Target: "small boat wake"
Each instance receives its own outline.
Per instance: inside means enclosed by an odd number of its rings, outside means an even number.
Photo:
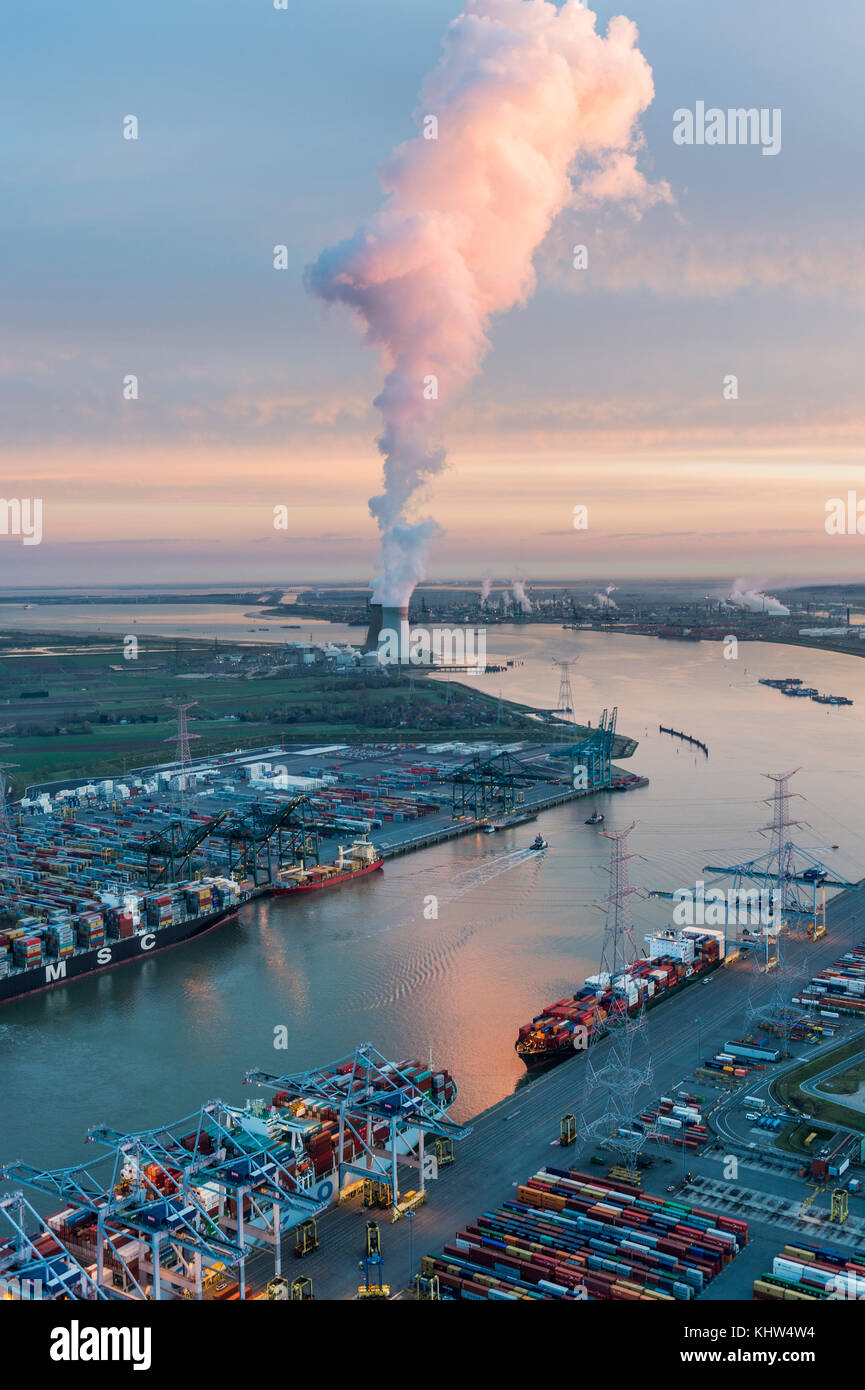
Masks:
[[[382,981],[366,993],[358,993],[353,996],[353,1005],[360,1010],[393,1005],[417,989],[435,982],[451,969],[454,956],[475,937],[475,927],[456,926],[456,931],[445,921],[439,921],[442,910],[511,870],[527,864],[534,865],[529,888],[533,889],[542,864],[539,855],[531,849],[525,848],[493,856],[484,862],[454,876],[435,897],[435,916],[422,925],[416,914],[381,929],[392,933],[418,926],[439,926],[439,932],[431,938],[429,934],[409,945],[404,956],[392,962],[393,972],[389,981]]]

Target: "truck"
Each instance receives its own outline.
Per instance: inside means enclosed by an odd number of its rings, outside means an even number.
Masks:
[[[781,1058],[781,1051],[764,1044],[737,1042],[724,1042],[724,1053],[731,1055],[736,1060],[740,1059],[776,1062]]]

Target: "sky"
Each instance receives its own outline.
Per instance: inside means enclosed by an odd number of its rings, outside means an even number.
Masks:
[[[380,168],[395,146],[415,135],[419,91],[462,0],[292,0],[280,11],[268,0],[32,1],[9,14],[0,69],[2,338],[0,392],[3,497],[42,499],[42,543],[0,533],[0,587],[85,583],[367,580],[378,548],[367,500],[381,489],[377,396],[383,367],[343,306],[325,306],[304,287],[304,269],[381,207]],[[757,586],[861,575],[862,536],[826,534],[826,502],[865,486],[862,470],[863,128],[859,91],[865,52],[860,0],[836,0],[827,23],[803,0],[727,0],[723,7],[680,0],[594,4],[601,30],[616,13],[634,20],[656,95],[641,120],[640,170],[670,195],[643,209],[575,197],[534,256],[538,287],[525,305],[493,318],[484,368],[446,408],[447,468],[415,499],[412,520],[432,516],[443,530],[429,557],[429,577],[743,576]],[[782,150],[767,158],[757,146],[675,144],[674,111],[705,106],[781,109]],[[123,139],[125,116],[138,117],[138,140]],[[124,378],[138,377],[138,399],[123,399]],[[587,246],[587,269],[573,268],[574,245]],[[574,529],[574,508],[587,507],[588,529]],[[287,247],[285,270],[273,269],[274,246]],[[724,379],[737,377],[738,398],[724,399]]]

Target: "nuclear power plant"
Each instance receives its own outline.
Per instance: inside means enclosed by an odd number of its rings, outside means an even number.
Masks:
[[[374,601],[369,604],[370,619],[363,651],[377,651],[383,643],[387,643],[386,658],[392,662],[409,663],[409,616],[408,603],[398,606],[385,606]]]
[[[367,633],[363,648],[364,653],[377,650],[382,626],[382,605],[374,602],[368,602],[369,621]]]

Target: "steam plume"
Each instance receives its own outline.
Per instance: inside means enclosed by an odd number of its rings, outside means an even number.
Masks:
[[[728,602],[737,608],[773,616],[789,616],[790,610],[776,598],[747,587],[746,581],[740,578],[734,581]]]
[[[603,591],[599,591],[594,594],[594,603],[596,607],[603,609],[616,609],[618,606],[611,596],[613,592],[617,590],[617,586],[610,584]]]
[[[443,56],[422,91],[424,134],[398,147],[382,172],[387,203],[346,241],[325,251],[307,273],[308,287],[326,301],[348,304],[363,324],[367,343],[379,347],[386,377],[375,403],[383,418],[384,491],[369,502],[382,536],[382,573],[375,584],[375,598],[386,605],[405,603],[423,571],[428,542],[440,530],[432,520],[410,523],[405,512],[419,487],[444,467],[446,455],[439,438],[437,402],[450,400],[478,371],[487,348],[490,317],[528,299],[536,282],[531,258],[559,212],[574,200],[573,174],[593,197],[624,199],[636,208],[668,193],[650,188],[636,167],[637,121],[654,96],[651,69],[638,49],[635,25],[622,16],[611,19],[604,37],[596,31],[596,16],[575,0],[558,7],[549,0],[465,0],[465,10],[446,29]]]
[[[482,582],[482,585],[479,597],[479,607],[483,608],[489,596],[491,589],[492,581],[491,577],[485,577]]]
[[[514,580],[512,583],[512,592],[515,606],[518,606],[523,613],[527,613],[532,611],[532,604],[525,591],[524,582],[520,580]]]

